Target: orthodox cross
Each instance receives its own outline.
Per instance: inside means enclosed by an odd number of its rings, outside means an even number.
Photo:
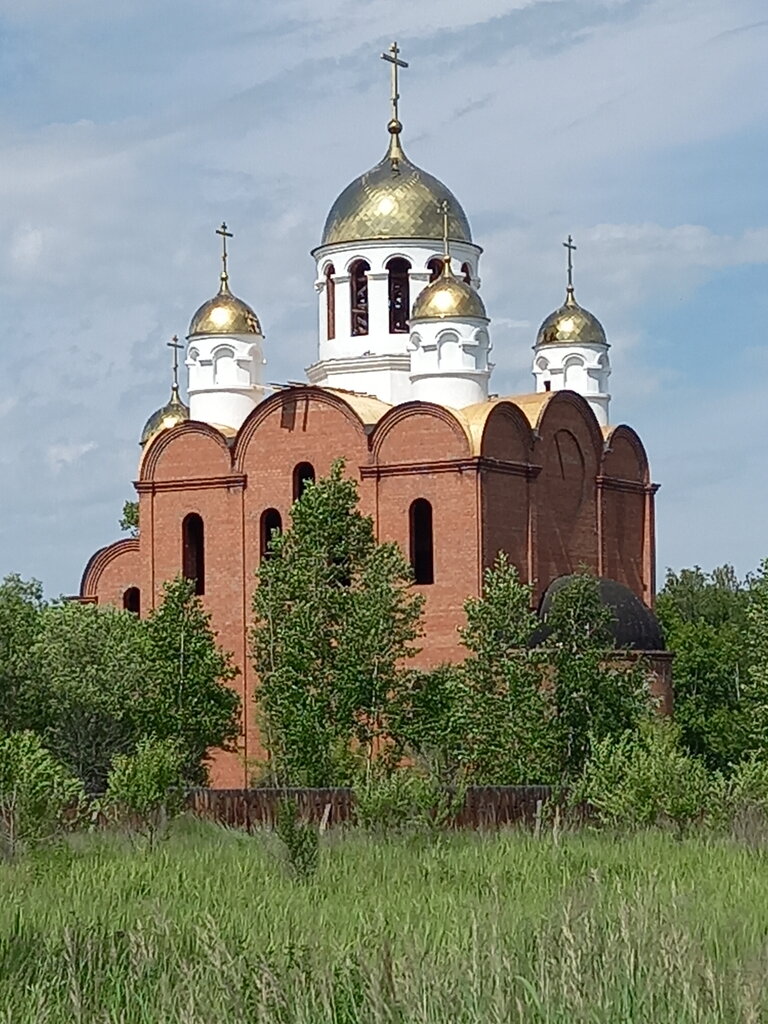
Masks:
[[[443,233],[444,255],[446,261],[450,261],[449,234],[449,202],[445,199],[437,206],[442,215]]]
[[[178,393],[178,352],[184,347],[179,341],[178,335],[175,334],[170,342],[166,342],[167,346],[173,350],[173,392]]]
[[[228,258],[227,245],[227,239],[233,237],[233,234],[228,231],[226,223],[222,222],[221,227],[216,229],[216,233],[222,237],[222,254],[223,276],[226,280],[228,277],[228,273],[227,262]]]
[[[569,233],[567,240],[561,244],[568,250],[567,267],[567,272],[568,276],[567,281],[569,290],[573,290],[573,266],[572,253],[578,248],[573,242],[573,237]]]
[[[398,105],[400,97],[399,92],[399,68],[406,68],[410,65],[399,58],[400,51],[397,42],[393,42],[389,48],[388,52],[381,54],[381,58],[391,64],[391,84],[392,120],[399,123],[399,109]]]

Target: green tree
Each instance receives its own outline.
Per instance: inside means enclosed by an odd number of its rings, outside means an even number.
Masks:
[[[598,580],[584,571],[575,576],[555,594],[547,619],[548,635],[546,641],[550,694],[553,707],[552,728],[560,782],[565,784],[579,775],[594,742],[632,732],[649,713],[652,708],[645,665],[614,649],[610,629],[612,614],[601,601]]]
[[[139,502],[127,500],[124,503],[119,524],[121,531],[125,532],[129,532],[132,537],[138,537],[139,533]]]
[[[272,779],[286,785],[325,785],[349,782],[354,772],[353,749],[363,752],[369,764],[387,734],[387,703],[406,678],[402,663],[416,652],[413,644],[419,634],[423,599],[411,590],[412,574],[397,544],[376,544],[372,521],[357,510],[358,493],[355,482],[344,477],[342,461],[335,462],[328,477],[308,486],[291,510],[291,528],[271,541],[270,556],[261,562],[253,604],[252,657],[260,681],[256,697],[263,722]]]
[[[78,805],[85,802],[82,784],[44,748],[39,737],[31,731],[12,732],[0,741],[0,852],[12,857],[25,848],[55,836],[65,826],[67,813],[76,813]]]
[[[102,792],[115,754],[132,752],[141,734],[142,712],[147,686],[147,648],[143,625],[137,617],[110,607],[67,602],[42,609],[37,637],[30,653],[30,669],[23,696],[23,720],[26,727],[34,730],[54,756],[82,780],[89,793]]]
[[[658,596],[656,609],[669,648],[674,654],[675,719],[681,729],[681,743],[693,754],[699,757],[713,770],[725,770],[743,756],[749,743],[749,716],[743,697],[745,684],[750,685],[750,652],[746,641],[748,610],[751,598],[749,581],[740,582],[732,566],[724,565],[706,574],[698,566],[675,573],[668,569],[665,584]]]
[[[137,712],[141,735],[175,741],[182,759],[184,780],[189,784],[200,785],[207,782],[207,760],[212,747],[231,749],[238,735],[240,703],[238,695],[228,683],[239,673],[230,656],[218,646],[209,615],[204,609],[191,581],[179,577],[164,584],[162,601],[141,624],[146,640],[146,686]]]
[[[41,613],[45,606],[41,584],[36,580],[24,581],[17,575],[8,575],[0,585],[0,733],[13,731],[24,727],[24,711],[25,695],[31,670],[30,653],[35,643],[40,626]]]
[[[151,843],[161,834],[169,817],[179,813],[183,806],[184,792],[184,756],[177,741],[172,739],[157,740],[145,738],[139,741],[133,755],[116,755],[109,773],[104,804],[123,822],[129,822],[146,833]]]

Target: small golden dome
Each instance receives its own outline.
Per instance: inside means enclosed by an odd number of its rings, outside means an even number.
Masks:
[[[545,319],[538,331],[535,345],[596,343],[608,345],[605,332],[597,317],[579,305],[575,300],[573,285],[568,285],[565,303]]]
[[[401,123],[393,119],[388,126],[391,136],[389,149],[382,161],[348,185],[334,203],[328,215],[323,232],[322,245],[367,240],[397,238],[442,239],[443,229],[440,206],[446,200],[450,208],[449,234],[452,241],[471,242],[471,231],[466,215],[448,188],[436,178],[414,165],[406,156],[400,144]]]
[[[227,273],[221,273],[221,284],[218,294],[200,307],[192,318],[187,337],[189,338],[201,335],[262,334],[260,323],[255,313],[249,305],[230,292]]]
[[[463,280],[456,278],[451,269],[451,257],[444,257],[443,268],[439,277],[424,288],[417,297],[414,303],[411,315],[411,321],[430,319],[447,319],[469,317],[488,319],[482,299],[472,286]]]
[[[182,422],[189,420],[189,409],[181,400],[178,389],[175,385],[172,389],[170,401],[150,416],[143,429],[140,442],[142,446],[146,445],[149,441],[162,431],[168,430]]]

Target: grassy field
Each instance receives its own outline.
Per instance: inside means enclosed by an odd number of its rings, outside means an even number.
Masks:
[[[316,878],[302,884],[290,878],[275,836],[248,836],[185,821],[154,852],[135,847],[121,837],[79,837],[67,846],[0,867],[0,1021],[14,1024],[85,1021],[166,1024],[227,1022],[490,1024],[513,1021],[683,1024],[768,1021],[768,856],[761,849],[701,838],[678,842],[660,833],[624,839],[584,834],[537,840],[521,834],[416,836],[379,840],[355,834],[326,837]]]

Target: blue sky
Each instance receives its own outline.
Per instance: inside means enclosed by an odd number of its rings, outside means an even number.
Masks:
[[[270,380],[297,379],[317,346],[312,249],[331,203],[347,182],[379,159],[387,143],[388,75],[378,53],[396,37],[412,66],[402,75],[404,141],[410,157],[445,181],[464,204],[483,254],[483,295],[493,321],[496,392],[531,391],[531,347],[538,324],[563,299],[565,234],[576,237],[576,297],[602,319],[612,346],[612,420],[633,424],[648,446],[658,492],[658,567],[731,562],[743,573],[768,554],[768,462],[764,439],[768,434],[768,22],[764,0],[423,0],[184,1],[112,0],[0,0],[0,317],[4,326],[0,377],[0,571],[41,578],[50,594],[76,592],[83,565],[94,549],[117,538],[121,503],[133,494],[140,430],[168,392],[168,337],[185,333],[192,312],[217,288],[218,250],[213,228],[225,218],[232,229],[232,288],[256,308],[266,332]]]

